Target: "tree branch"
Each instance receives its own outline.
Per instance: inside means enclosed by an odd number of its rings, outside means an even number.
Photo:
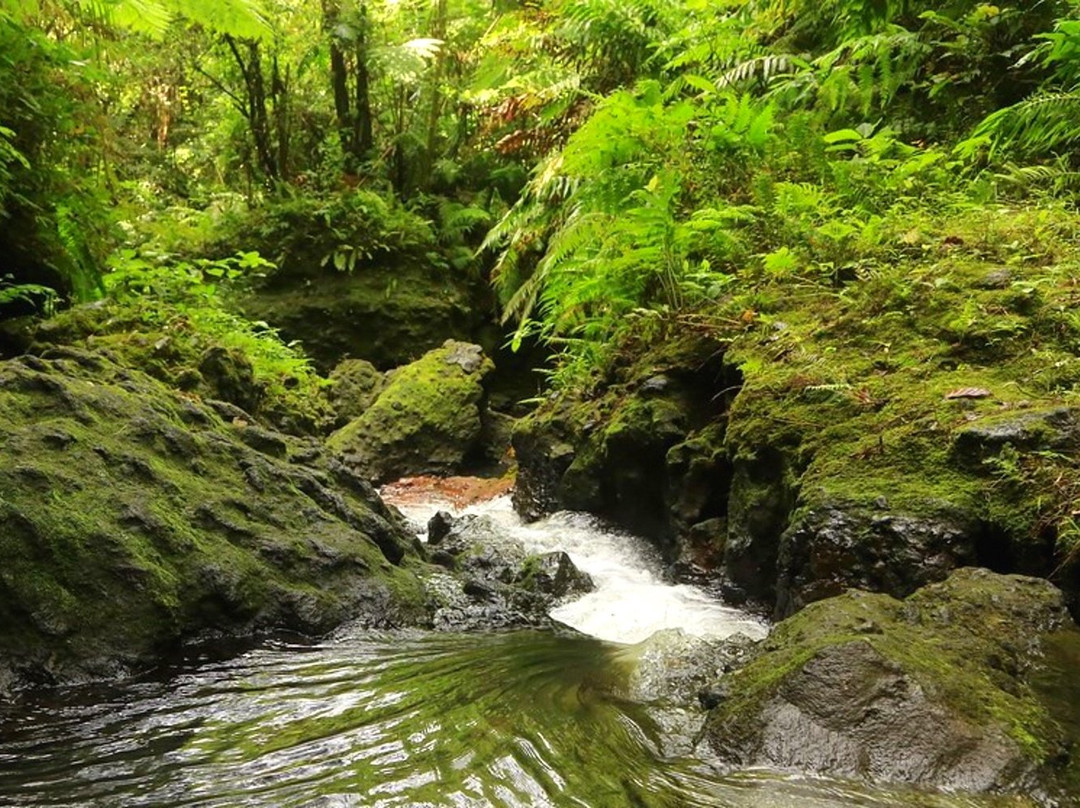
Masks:
[[[250,118],[250,114],[243,100],[230,90],[218,79],[209,73],[196,63],[194,66],[196,70],[210,81],[213,86],[224,94],[230,99],[245,118]]]

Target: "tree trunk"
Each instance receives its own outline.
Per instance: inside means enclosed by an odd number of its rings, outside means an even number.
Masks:
[[[350,103],[348,88],[348,71],[344,52],[341,46],[341,40],[336,29],[340,22],[340,7],[337,0],[322,0],[323,22],[323,29],[329,36],[331,72],[331,81],[340,145],[343,153],[347,155],[352,153],[353,149]]]
[[[225,39],[239,67],[244,79],[246,94],[246,114],[255,148],[257,161],[262,174],[271,185],[279,179],[279,173],[272,144],[269,115],[267,110],[265,82],[262,71],[259,43],[254,40],[246,40],[247,62],[243,57],[235,39],[227,34]]]
[[[353,155],[358,164],[369,159],[374,143],[367,57],[367,16],[366,5],[360,3],[360,23],[356,38],[355,55],[355,111],[353,141]]]
[[[276,158],[279,175],[282,180],[288,180],[290,176],[290,142],[291,136],[289,114],[289,95],[290,73],[287,65],[283,78],[279,68],[278,58],[275,53],[272,64],[271,85],[271,93],[273,101],[274,118],[277,142],[277,154]]]
[[[447,29],[447,17],[448,13],[447,0],[437,0],[432,28],[432,37],[444,41],[436,55],[431,78],[431,97],[429,106],[422,178],[429,179],[435,162],[438,145],[439,125],[442,113],[443,99],[441,84],[443,78],[445,65],[445,40]]]

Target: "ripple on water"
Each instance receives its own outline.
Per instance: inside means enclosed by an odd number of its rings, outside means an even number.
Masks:
[[[318,645],[274,644],[224,662],[195,664],[164,679],[64,691],[24,704],[0,708],[0,806],[104,808],[206,806],[417,808],[581,806],[585,808],[804,808],[991,808],[995,801],[890,791],[762,773],[723,774],[698,757],[662,749],[662,730],[648,710],[625,699],[632,649],[585,636],[531,631],[469,636],[345,631]],[[515,530],[533,550],[566,549],[596,580],[608,601],[580,602],[578,613],[558,612],[561,620],[625,643],[673,625],[708,636],[765,631],[760,623],[709,600],[696,589],[665,586],[647,546],[586,518],[566,514]],[[638,561],[620,566],[614,549],[634,546]],[[494,502],[483,511],[509,519],[507,503]]]

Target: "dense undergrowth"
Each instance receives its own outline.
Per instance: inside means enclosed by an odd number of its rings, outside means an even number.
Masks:
[[[494,280],[515,345],[536,337],[560,354],[551,383],[578,390],[596,384],[618,352],[692,330],[732,344],[751,387],[774,388],[797,357],[827,347],[791,384],[874,412],[887,386],[937,362],[989,367],[1006,379],[1024,379],[1029,400],[1072,390],[1070,292],[1077,60],[1080,26],[1071,2],[832,2],[818,4],[723,0],[572,0],[527,4],[334,2],[313,6],[233,0],[213,10],[196,3],[113,3],[0,3],[0,33],[15,47],[0,65],[9,82],[0,103],[0,190],[9,255],[0,300],[7,314],[109,294],[110,324],[168,331],[174,345],[196,334],[246,354],[271,396],[307,395],[319,385],[293,347],[276,342],[274,324],[247,324],[229,303],[253,276],[297,269],[312,279],[389,264],[421,263],[432,272]],[[996,287],[979,288],[979,276],[994,261],[1010,271]],[[228,262],[256,252],[263,257],[238,274]]]

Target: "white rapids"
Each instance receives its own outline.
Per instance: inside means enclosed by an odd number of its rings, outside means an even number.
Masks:
[[[557,607],[551,614],[553,618],[584,633],[606,641],[629,644],[642,642],[658,631],[678,628],[692,636],[721,639],[740,633],[757,640],[769,632],[765,622],[745,612],[725,605],[695,586],[671,584],[662,578],[659,555],[644,539],[610,527],[594,517],[582,513],[562,512],[526,525],[513,511],[509,495],[459,510],[444,501],[397,505],[408,519],[422,527],[437,510],[446,510],[457,515],[468,513],[485,514],[521,541],[529,552],[566,551],[577,567],[592,576],[596,589],[585,596]]]

